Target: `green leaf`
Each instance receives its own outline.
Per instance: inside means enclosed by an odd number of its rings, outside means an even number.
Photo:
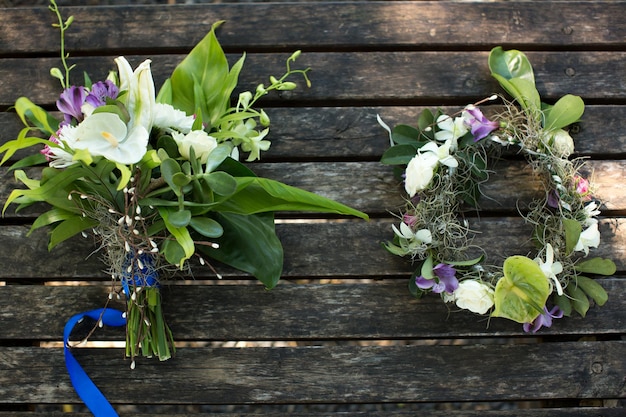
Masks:
[[[555,294],[553,298],[554,298],[554,302],[563,312],[564,316],[570,317],[572,310],[572,304],[569,297],[566,295],[561,295]]]
[[[428,256],[424,261],[422,264],[420,271],[421,276],[425,278],[426,279],[434,279],[435,277],[433,270],[433,260],[432,256]]]
[[[560,129],[578,121],[584,112],[584,102],[579,96],[567,95],[560,99],[551,107],[549,111],[544,112],[545,116],[544,128],[549,131]]]
[[[181,210],[175,211],[170,213],[169,218],[169,223],[173,226],[179,228],[185,227],[190,224],[191,216],[191,212],[188,210]]]
[[[24,125],[29,126],[28,120],[41,131],[48,135],[52,135],[55,134],[59,127],[59,121],[54,118],[42,108],[36,105],[26,97],[19,97],[15,103],[15,109],[18,115],[24,124]]]
[[[523,78],[517,78],[507,79],[497,74],[492,74],[492,75],[509,95],[518,102],[523,109],[533,111],[538,111],[541,107],[541,103],[539,94],[535,86],[535,84]]]
[[[215,171],[230,155],[232,151],[232,147],[227,144],[220,144],[210,152],[205,165],[205,172],[208,173]]]
[[[579,287],[575,285],[568,285],[564,291],[569,295],[571,300],[572,308],[577,312],[584,318],[590,306],[588,297],[583,290]]]
[[[576,279],[576,285],[581,288],[586,295],[595,301],[596,304],[600,306],[604,305],[608,300],[608,295],[605,289],[593,279],[583,276],[578,276]]]
[[[76,215],[61,222],[55,226],[50,235],[50,238],[48,246],[49,251],[60,243],[85,230],[92,228],[98,224],[96,220],[77,215]]]
[[[511,256],[504,261],[503,268],[504,275],[496,284],[494,299],[495,305],[493,316],[507,318],[520,323],[530,323],[541,314],[550,293],[549,283],[538,264],[526,257],[520,256]]]
[[[610,276],[616,274],[616,266],[613,260],[596,257],[577,263],[575,269],[579,272],[586,273],[590,273],[603,275]]]
[[[417,149],[414,145],[404,144],[402,145],[396,145],[389,148],[384,152],[380,162],[387,165],[404,165],[408,164],[413,157],[417,154]]]
[[[519,78],[525,79],[534,85],[535,83],[534,75],[532,66],[525,54],[517,50],[512,50],[504,51],[502,47],[498,46],[491,50],[488,60],[489,69],[493,74],[497,74],[506,79]]]
[[[238,183],[236,179],[228,173],[222,171],[213,172],[205,175],[203,177],[209,187],[217,194],[221,196],[231,196],[237,191]]]
[[[454,266],[464,267],[468,266],[472,266],[477,264],[484,260],[484,256],[482,255],[478,257],[473,259],[462,261],[445,261],[444,263]]]
[[[237,177],[238,191],[215,208],[216,211],[229,212],[239,214],[252,214],[276,211],[303,211],[333,213],[344,215],[351,215],[365,219],[369,218],[367,214],[332,200],[307,191],[272,180],[258,177]]]
[[[205,217],[193,217],[190,222],[190,226],[197,232],[206,237],[213,238],[217,238],[223,235],[224,230],[220,223],[215,220],[211,218]]]
[[[420,135],[420,131],[414,127],[409,125],[402,124],[395,126],[392,130],[392,137],[393,141],[397,144],[407,144],[416,143],[418,140]]]
[[[167,229],[181,247],[182,251],[178,259],[174,259],[168,258],[168,262],[179,265],[182,269],[184,261],[190,258],[194,254],[195,246],[187,228],[185,227],[177,227],[171,222],[170,217],[173,211],[167,208],[161,207],[157,207],[159,213],[164,222]]]
[[[180,189],[179,191],[180,186],[178,186],[174,180],[174,175],[181,173],[181,168],[177,161],[171,158],[167,158],[162,160],[160,168],[161,168],[161,175],[164,180],[172,189],[175,193],[180,194]]]
[[[219,248],[215,249],[198,244],[198,250],[207,256],[240,270],[251,274],[261,281],[268,289],[273,288],[278,282],[282,273],[283,261],[283,251],[281,243],[275,233],[273,213],[267,213],[248,216],[229,213],[219,213],[216,219],[224,227],[224,233],[217,241]]]
[[[580,223],[576,220],[563,218],[562,223],[564,230],[565,234],[566,246],[566,255],[569,255],[574,249],[579,239],[580,235],[582,231],[582,227]]]
[[[171,105],[192,115],[200,107],[202,119],[214,127],[221,116],[228,110],[232,93],[237,84],[238,77],[244,61],[245,55],[230,69],[225,55],[214,32],[223,22],[221,21],[214,24],[208,34],[198,43],[181,63],[174,70],[167,87],[171,92]],[[159,98],[165,100],[169,94],[159,92]]]

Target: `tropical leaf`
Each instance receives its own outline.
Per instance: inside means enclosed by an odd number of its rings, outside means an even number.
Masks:
[[[237,177],[238,191],[233,195],[229,197],[216,207],[216,211],[240,214],[253,214],[276,211],[303,211],[333,213],[345,215],[351,215],[368,220],[368,216],[364,213],[335,201],[301,189],[284,184],[274,180],[256,177]]]
[[[542,312],[550,292],[549,283],[540,267],[531,259],[521,256],[511,256],[504,261],[503,268],[504,275],[496,284],[494,299],[495,307],[492,316],[507,318],[520,323],[529,323],[536,319]]]
[[[281,243],[275,233],[273,212],[253,215],[242,215],[230,213],[218,213],[215,219],[222,225],[224,232],[222,236],[215,241],[219,244],[219,249],[203,245],[198,245],[198,251],[212,258],[237,269],[251,274],[261,281],[269,289],[273,288],[278,282],[282,273],[283,261],[283,251]]]
[[[560,129],[578,121],[584,113],[584,101],[578,96],[570,95],[566,95],[561,98],[548,110],[544,112],[545,117],[544,128],[549,131]]]

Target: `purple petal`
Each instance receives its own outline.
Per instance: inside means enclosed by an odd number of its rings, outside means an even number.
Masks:
[[[415,282],[418,288],[423,289],[429,289],[433,287],[435,283],[435,281],[431,279],[427,279],[422,276],[418,276],[417,278],[416,276]]]
[[[101,81],[94,84],[86,98],[86,101],[94,107],[99,107],[106,104],[106,98],[114,99],[118,97],[119,91],[118,87],[110,80],[107,80],[103,82]]]
[[[444,285],[444,290],[449,293],[453,293],[457,289],[459,284],[456,275],[456,271],[451,265],[440,263],[433,268],[433,271],[439,279],[439,283]]]
[[[87,93],[84,87],[71,86],[63,91],[56,103],[57,107],[65,116],[65,121],[69,123],[72,117],[78,121],[82,120],[83,116],[81,108],[85,101]]]
[[[478,141],[484,138],[494,131],[499,128],[499,123],[491,121],[485,117],[479,108],[475,107],[471,107],[465,110],[472,117],[465,122],[470,128],[471,133],[474,137],[474,141]]]
[[[556,190],[552,190],[548,193],[547,200],[547,205],[550,207],[554,208],[558,208],[559,206],[559,198],[558,194]]]

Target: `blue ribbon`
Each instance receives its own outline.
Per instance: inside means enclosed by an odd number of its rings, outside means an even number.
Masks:
[[[117,327],[126,325],[126,320],[121,311],[113,309],[101,308],[75,315],[69,319],[64,328],[64,351],[66,367],[73,386],[76,392],[95,417],[118,417],[118,415],[109,402],[88,376],[78,362],[73,356],[68,344],[71,333],[77,323],[85,317],[88,317],[96,321],[101,320],[104,325]]]

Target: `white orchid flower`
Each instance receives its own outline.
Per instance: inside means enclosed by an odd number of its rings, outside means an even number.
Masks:
[[[430,152],[434,153],[437,157],[438,162],[449,167],[450,168],[454,168],[458,166],[458,161],[449,153],[452,149],[452,140],[447,140],[443,145],[439,146],[434,142],[430,142],[426,144],[420,148],[420,152]]]
[[[563,289],[556,275],[563,271],[563,265],[559,262],[554,262],[554,251],[552,246],[548,243],[546,246],[546,261],[544,262],[538,257],[533,260],[539,265],[539,266],[542,271],[547,278],[553,281],[558,295],[563,295]]]
[[[414,233],[411,228],[406,223],[402,222],[399,229],[394,225],[392,225],[392,229],[397,236],[403,239],[410,241],[415,241],[420,244],[430,244],[432,241],[432,235],[429,229],[421,229]]]
[[[585,215],[586,213],[586,218],[584,222],[584,225],[588,227],[594,224],[597,224],[598,221],[595,217],[601,214],[601,212],[598,208],[598,204],[594,201],[592,201],[584,207]]]
[[[591,247],[598,248],[600,241],[600,234],[597,223],[594,223],[586,229],[581,233],[578,241],[573,250],[585,252],[586,257],[589,253],[589,248]]]
[[[468,128],[463,117],[453,118],[447,115],[442,115],[437,118],[437,125],[440,130],[441,131],[435,132],[435,139],[442,141],[450,141],[453,152],[457,147],[457,141],[468,132]]]

